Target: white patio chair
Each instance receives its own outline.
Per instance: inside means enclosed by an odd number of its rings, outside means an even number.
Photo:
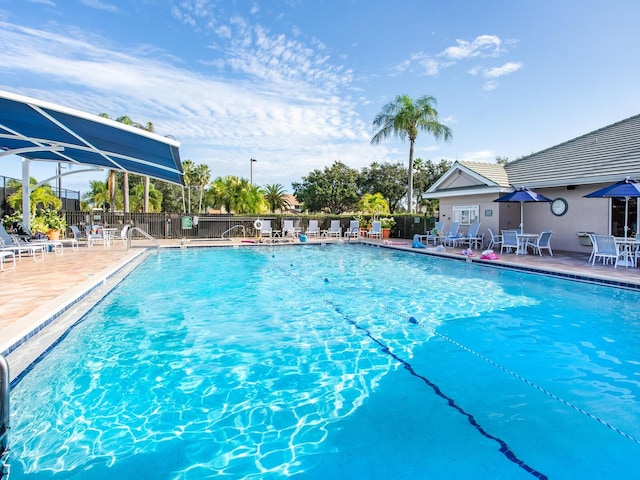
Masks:
[[[450,230],[442,240],[442,244],[454,246],[457,239],[458,239],[462,236],[458,233],[460,222],[452,222],[451,225]]]
[[[309,220],[309,225],[305,233],[307,237],[316,236],[314,237],[319,237],[320,233],[319,225],[318,224],[318,220]]]
[[[349,228],[347,232],[345,232],[345,237],[350,238],[359,238],[359,221],[357,220],[351,220],[350,223]]]
[[[14,251],[0,249],[0,271],[12,270],[16,268],[16,259]],[[7,259],[12,260],[12,267],[8,268],[6,267]]]
[[[519,244],[518,233],[516,230],[503,230],[502,232],[501,255],[507,248],[510,254],[513,248],[517,252],[519,248]]]
[[[624,257],[624,253],[620,250],[619,246],[615,241],[615,237],[611,235],[593,235],[594,245],[594,249],[592,263],[593,266],[597,260],[602,260],[603,265],[613,262],[614,264],[614,268],[616,268],[620,259]]]
[[[367,232],[367,236],[370,238],[382,238],[382,232],[381,221],[373,221],[372,223],[371,230]]]
[[[261,221],[262,225],[260,229],[260,237],[272,237],[273,233],[274,233],[271,224],[271,220],[263,220]]]
[[[528,240],[526,244],[526,248],[532,247],[533,253],[538,253],[541,257],[543,248],[549,251],[550,256],[554,256],[550,246],[550,239],[553,232],[551,231],[542,231],[537,240],[533,241]]]
[[[434,228],[428,233],[424,235],[418,235],[420,241],[425,243],[428,245],[432,240],[434,245],[436,245],[437,241],[443,233],[444,221],[439,221],[435,223]],[[437,230],[437,234],[435,233]]]
[[[468,245],[470,249],[471,247],[478,248],[478,245],[482,245],[483,236],[479,234],[480,222],[475,222],[470,225],[467,234],[461,237],[454,240],[454,246],[461,245]]]
[[[324,231],[325,235],[328,237],[338,237],[338,238],[342,237],[342,228],[340,224],[340,220],[331,220],[330,227],[329,229]]]
[[[497,235],[491,230],[493,229],[488,229],[489,234],[491,238],[488,247],[488,249],[493,249],[493,247],[497,247],[501,245],[502,241],[502,237],[501,235]]]
[[[297,237],[297,233],[294,226],[294,221],[292,220],[283,220],[282,233],[283,238],[288,236],[293,237]]]
[[[43,261],[44,259],[45,248],[44,244],[39,244],[27,243],[17,240],[15,236],[9,235],[2,224],[0,222],[0,250],[5,251],[10,251],[18,255],[18,258],[21,258],[23,253],[31,255],[34,261]]]
[[[108,244],[108,238],[105,234],[102,225],[86,225],[86,230],[87,246],[90,247],[96,244],[101,244],[106,247]]]

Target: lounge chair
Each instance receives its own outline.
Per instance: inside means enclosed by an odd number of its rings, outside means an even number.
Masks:
[[[444,221],[439,221],[435,223],[434,229],[428,233],[424,235],[418,235],[420,241],[425,243],[428,245],[430,241],[433,241],[433,244],[436,245],[437,241],[443,233],[444,225]]]
[[[9,250],[0,250],[0,271],[12,270],[16,268],[16,260],[14,252]],[[6,268],[7,259],[12,259],[12,268]]]
[[[446,235],[442,240],[442,244],[450,245],[454,246],[457,239],[461,238],[461,236],[458,232],[459,228],[459,222],[452,222],[449,232]]]
[[[367,232],[367,236],[370,238],[382,238],[382,232],[381,221],[373,221],[372,223],[371,230]]]
[[[295,229],[293,220],[283,220],[282,233],[283,238],[289,236],[293,237],[297,237],[297,232]]]
[[[503,230],[502,232],[501,255],[507,248],[510,253],[512,249],[515,249],[515,252],[518,252],[519,246],[518,232],[515,230]]]
[[[260,229],[260,237],[272,237],[274,232],[273,231],[271,224],[271,220],[262,220],[262,225]]]
[[[320,233],[319,227],[318,224],[318,220],[309,220],[309,225],[305,233],[307,237],[316,236],[314,237],[319,237]]]
[[[0,251],[8,251],[13,252],[14,256],[17,252],[18,258],[21,258],[23,253],[31,255],[34,261],[38,261],[39,256],[40,261],[44,260],[45,247],[44,244],[37,244],[22,242],[18,240],[15,236],[9,235],[2,224],[0,222]]]
[[[340,238],[342,235],[342,228],[340,222],[340,220],[331,220],[330,227],[329,229],[324,231],[325,236],[330,237],[336,237]]]
[[[542,250],[547,249],[551,257],[553,254],[550,245],[550,238],[553,232],[551,231],[542,231],[537,240],[533,241],[527,240],[526,248],[531,247],[534,253],[538,253],[542,257]]]
[[[350,238],[359,238],[359,221],[357,220],[351,220],[350,223],[349,228],[347,232],[345,232],[345,237]]]
[[[479,234],[480,222],[473,222],[470,226],[467,234],[459,238],[454,240],[454,246],[463,245],[468,245],[470,249],[473,247],[477,249],[479,245],[482,246],[483,240],[483,236]]]
[[[614,268],[617,268],[618,263],[620,260],[625,258],[625,253],[621,251],[619,246],[615,241],[615,237],[610,235],[593,235],[594,247],[592,262],[591,262],[593,266],[598,258],[605,264],[609,263],[610,261],[614,263]]]

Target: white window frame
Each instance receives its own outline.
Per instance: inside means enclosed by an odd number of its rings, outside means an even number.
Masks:
[[[479,205],[453,206],[452,213],[452,222],[458,222],[462,225],[469,225],[472,223],[479,221]]]

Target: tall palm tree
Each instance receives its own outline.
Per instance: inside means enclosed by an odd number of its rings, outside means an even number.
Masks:
[[[269,207],[270,213],[273,213],[277,210],[282,210],[291,207],[286,197],[286,194],[282,185],[278,184],[264,185],[264,191],[263,195],[265,200]]]
[[[432,96],[422,96],[415,101],[406,94],[397,96],[394,101],[387,103],[373,121],[373,127],[377,130],[370,143],[375,146],[392,135],[404,141],[407,137],[410,142],[408,177],[408,211],[412,213],[413,205],[413,166],[414,144],[420,130],[430,133],[436,140],[443,139],[448,142],[452,137],[450,128],[438,122],[438,113],[435,107],[438,101]]]
[[[194,183],[196,172],[196,167],[192,160],[183,160],[182,164],[184,179],[184,185],[187,190],[188,202],[188,209],[185,205],[185,213],[190,213],[192,205],[191,204],[191,187]],[[183,206],[184,204],[184,196],[183,194]]]
[[[195,183],[197,183],[199,190],[199,205],[198,212],[202,214],[202,205],[204,190],[209,183],[211,179],[211,172],[209,166],[205,164],[198,164],[195,168]]]

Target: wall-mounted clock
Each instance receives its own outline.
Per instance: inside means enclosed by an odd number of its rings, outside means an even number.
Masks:
[[[557,216],[561,216],[565,214],[567,212],[568,208],[568,204],[566,200],[562,198],[557,198],[551,202],[551,207],[550,207],[553,214]]]

